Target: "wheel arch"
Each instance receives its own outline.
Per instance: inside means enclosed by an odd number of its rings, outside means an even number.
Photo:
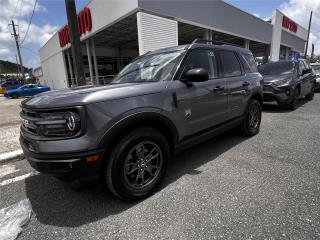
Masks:
[[[178,136],[178,131],[174,123],[167,117],[159,113],[147,112],[137,113],[118,122],[106,131],[101,139],[99,143],[99,147],[102,148],[108,146],[112,146],[116,143],[118,139],[125,135],[129,131],[135,128],[142,127],[149,127],[154,129],[158,131],[165,136],[172,152],[174,150],[174,146],[178,141],[179,137]]]
[[[262,107],[263,103],[263,96],[262,95],[258,93],[254,93],[251,98],[252,99],[254,99],[258,101],[261,105]]]

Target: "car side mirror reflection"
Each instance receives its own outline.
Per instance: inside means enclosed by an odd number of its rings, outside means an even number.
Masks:
[[[183,82],[201,82],[208,81],[209,77],[207,70],[203,68],[196,68],[188,70],[184,76]]]

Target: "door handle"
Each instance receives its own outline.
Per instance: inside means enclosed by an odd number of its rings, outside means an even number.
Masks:
[[[244,87],[251,85],[250,84],[250,83],[246,81],[241,85]]]
[[[224,87],[218,86],[217,86],[213,88],[213,91],[223,91],[224,89]]]

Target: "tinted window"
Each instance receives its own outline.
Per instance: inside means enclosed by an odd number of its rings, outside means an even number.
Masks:
[[[218,77],[218,75],[216,59],[214,52],[210,50],[195,50],[190,53],[184,66],[183,71],[182,77],[183,79],[185,75],[188,70],[196,68],[203,68],[208,71],[209,79],[213,79]]]
[[[242,57],[244,61],[244,67],[246,72],[257,72],[257,66],[254,58],[253,55],[249,54],[241,54]]]
[[[237,76],[241,75],[241,69],[240,64],[234,53],[230,51],[219,51],[219,53],[221,60],[223,68],[224,77],[230,77]]]
[[[258,71],[263,75],[277,75],[293,73],[295,67],[295,63],[290,61],[278,61],[280,62],[268,63],[264,64],[259,66]]]

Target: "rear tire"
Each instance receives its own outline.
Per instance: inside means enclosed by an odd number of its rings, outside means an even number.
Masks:
[[[137,200],[150,195],[159,184],[165,172],[167,164],[170,158],[170,152],[168,143],[165,137],[157,131],[151,128],[139,128],[132,131],[120,139],[115,145],[106,162],[103,173],[103,181],[105,185],[112,193],[121,198],[131,200]]]
[[[250,137],[255,135],[259,133],[261,121],[261,110],[262,108],[260,102],[255,99],[251,99],[248,106],[245,114],[245,118],[243,122],[240,127],[241,127],[241,131],[244,136]]]
[[[20,96],[19,95],[15,93],[13,93],[12,95],[11,93],[11,98],[16,99]]]
[[[306,95],[305,99],[306,97],[306,100],[310,101],[314,99],[314,95],[315,89],[314,83],[311,90],[311,92],[307,95]]]

